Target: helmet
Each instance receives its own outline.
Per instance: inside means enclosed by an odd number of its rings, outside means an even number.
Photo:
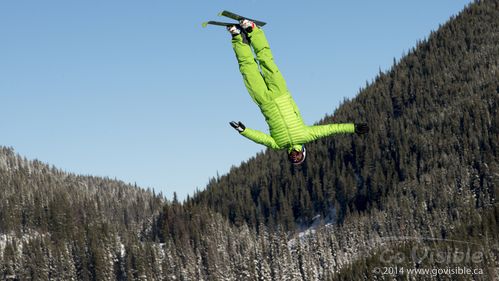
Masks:
[[[301,148],[301,150],[295,148],[291,148],[288,154],[288,157],[291,162],[295,165],[299,165],[303,163],[305,161],[306,155],[306,150],[304,145],[302,145]]]

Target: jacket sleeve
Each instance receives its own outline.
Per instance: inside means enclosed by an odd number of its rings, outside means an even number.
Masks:
[[[312,126],[308,127],[309,139],[309,141],[317,140],[317,139],[325,137],[336,134],[347,133],[355,133],[355,125],[352,123],[345,123],[343,124],[334,124],[320,125]]]
[[[276,150],[280,148],[275,141],[271,136],[261,132],[260,131],[248,128],[244,128],[246,129],[240,134],[251,140],[255,142],[263,145]]]

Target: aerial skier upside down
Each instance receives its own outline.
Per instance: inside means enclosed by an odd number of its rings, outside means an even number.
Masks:
[[[288,90],[285,80],[274,62],[269,45],[263,30],[250,20],[244,19],[239,22],[241,23],[226,27],[232,36],[232,44],[245,85],[252,99],[259,107],[269,126],[270,135],[247,127],[242,123],[233,121],[229,124],[246,138],[275,150],[287,149],[289,160],[294,164],[298,165],[304,162],[306,155],[306,150],[304,144],[328,136],[341,133],[349,133],[366,134],[369,130],[367,124],[346,123],[309,126],[305,125],[297,106]],[[253,53],[251,47],[256,55],[256,62]]]

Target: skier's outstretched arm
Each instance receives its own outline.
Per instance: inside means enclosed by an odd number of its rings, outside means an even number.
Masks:
[[[308,127],[310,139],[310,141],[336,134],[348,133],[352,133],[363,134],[367,133],[369,129],[367,125],[365,124],[344,123],[342,124],[335,124],[319,125]]]
[[[230,125],[235,129],[242,135],[247,138],[255,142],[276,150],[280,148],[272,137],[269,135],[254,129],[247,128],[240,122],[237,123],[233,121],[234,122],[230,122]]]

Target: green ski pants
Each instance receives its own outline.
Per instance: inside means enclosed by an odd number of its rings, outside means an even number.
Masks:
[[[274,62],[272,54],[267,40],[264,33],[260,28],[256,27],[253,31],[248,34],[250,45],[244,43],[241,35],[235,36],[232,40],[232,44],[239,66],[240,71],[243,77],[244,83],[250,95],[255,102],[260,105],[274,98],[283,94],[288,94],[286,83],[282,75]],[[256,61],[252,52],[251,46],[256,54]]]

